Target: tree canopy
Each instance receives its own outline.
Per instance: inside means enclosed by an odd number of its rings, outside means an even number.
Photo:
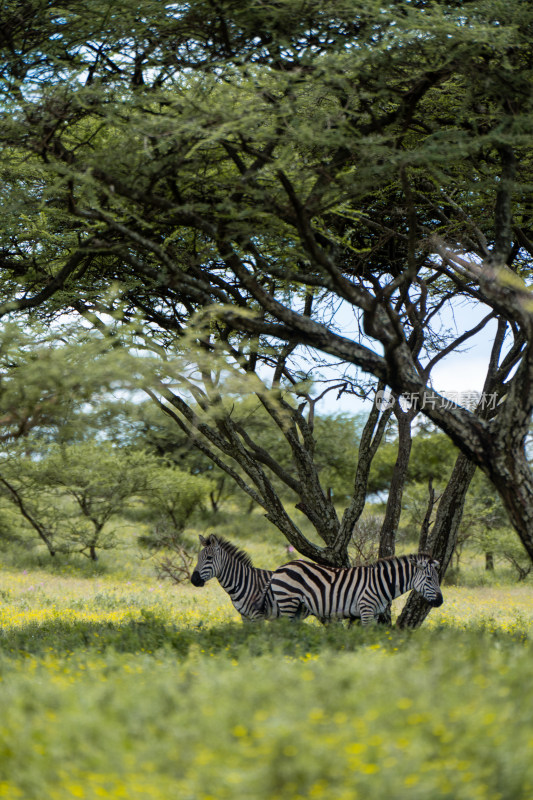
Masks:
[[[368,475],[360,457],[354,497],[340,520],[314,464],[312,367],[327,355],[347,367],[342,386],[358,392],[368,375],[379,388],[403,394],[452,439],[469,463],[480,467],[496,487],[529,555],[533,556],[533,479],[524,448],[533,406],[533,307],[529,288],[533,250],[531,131],[533,71],[532,8],[529,2],[410,0],[388,3],[353,0],[257,0],[244,4],[226,0],[193,0],[187,4],[46,2],[6,3],[1,27],[2,163],[0,253],[3,316],[79,314],[116,342],[123,323],[160,364],[160,378],[148,390],[198,446],[241,485],[301,551],[312,557],[340,564],[360,505],[358,490]],[[432,390],[432,368],[482,330],[494,340],[484,389],[499,401],[468,410]],[[244,392],[243,375],[286,440],[297,472],[289,474],[232,416],[220,383],[232,375],[234,393]],[[326,547],[305,541],[277,497],[268,474],[288,482]],[[482,310],[481,321],[458,333],[441,322],[459,299]],[[169,355],[184,354],[183,368],[167,379]],[[339,327],[338,308],[352,310],[352,330]],[[380,428],[376,412],[369,440]]]

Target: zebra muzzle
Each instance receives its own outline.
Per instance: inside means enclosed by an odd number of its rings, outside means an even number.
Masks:
[[[443,596],[440,592],[431,602],[430,600],[430,605],[433,607],[440,607],[443,603]]]
[[[191,582],[194,586],[199,587],[203,587],[205,583],[205,582],[201,577],[199,572],[195,571],[192,575],[191,578]]]

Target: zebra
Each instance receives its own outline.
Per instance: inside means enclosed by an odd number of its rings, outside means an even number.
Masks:
[[[351,622],[359,618],[364,626],[375,620],[393,599],[412,589],[416,590],[434,607],[439,607],[443,602],[437,570],[440,563],[427,554],[410,554],[397,557],[384,558],[371,565],[348,568],[336,568],[324,566],[302,560],[293,561],[278,568],[274,573],[259,605],[258,610],[275,608],[275,615],[301,619],[311,614],[325,623],[332,619],[348,618]]]
[[[278,615],[267,598],[263,598],[263,602],[259,602],[272,576],[272,571],[253,567],[250,556],[225,539],[212,533],[206,539],[200,534],[199,539],[202,546],[196,566],[191,577],[191,583],[197,587],[201,587],[211,578],[216,577],[222,587],[228,594],[235,608],[241,615],[243,621],[263,619]]]

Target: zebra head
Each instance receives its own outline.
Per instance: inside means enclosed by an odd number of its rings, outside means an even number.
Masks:
[[[420,593],[428,602],[433,607],[438,607],[442,605],[443,601],[443,597],[441,592],[437,570],[439,563],[430,556],[425,554],[419,554],[411,557],[411,562],[415,569],[412,584],[412,588]]]
[[[220,544],[216,536],[212,534],[207,539],[200,535],[199,540],[203,548],[200,552],[197,564],[191,576],[191,583],[198,588],[204,586],[205,582],[218,575],[221,567],[221,549]]]

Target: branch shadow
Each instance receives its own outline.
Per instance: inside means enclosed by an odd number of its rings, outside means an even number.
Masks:
[[[305,659],[313,656],[355,652],[362,648],[381,649],[392,653],[403,651],[406,647],[423,650],[431,645],[431,641],[448,638],[451,646],[459,640],[467,639],[471,642],[490,639],[493,644],[497,638],[500,646],[529,639],[523,630],[507,632],[480,625],[469,631],[450,628],[420,629],[416,630],[375,627],[346,626],[339,624],[324,626],[286,620],[256,623],[226,622],[214,625],[200,623],[196,626],[180,626],[149,610],[143,610],[139,619],[116,622],[55,619],[41,623],[31,622],[16,628],[0,630],[0,655],[9,658],[54,655],[61,658],[79,654],[104,653],[109,652],[147,655],[165,651],[180,661],[194,654],[236,659],[246,656],[259,656],[273,654]]]
[[[108,651],[136,654],[149,654],[164,650],[172,652],[178,660],[187,658],[193,651],[222,657],[237,658],[245,654],[259,656],[275,652],[296,657],[316,655],[325,650],[344,652],[380,642],[398,646],[398,636],[389,631],[365,629],[354,626],[350,629],[341,625],[321,626],[285,620],[255,623],[229,622],[212,625],[200,623],[195,627],[177,625],[149,610],[144,610],[139,619],[120,622],[56,619],[43,622],[29,622],[19,627],[0,630],[0,654],[15,657],[26,654],[36,656],[51,654],[61,657],[81,653],[104,653]],[[402,632],[401,638],[408,638],[411,632]]]

